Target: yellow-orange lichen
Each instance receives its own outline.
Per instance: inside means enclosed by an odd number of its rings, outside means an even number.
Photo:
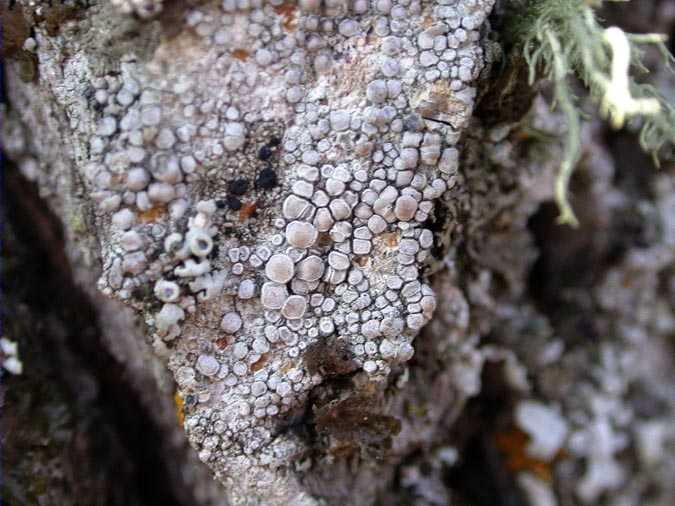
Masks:
[[[179,392],[176,392],[174,396],[174,400],[176,415],[178,421],[180,426],[183,426],[184,422],[184,401],[182,397]]]

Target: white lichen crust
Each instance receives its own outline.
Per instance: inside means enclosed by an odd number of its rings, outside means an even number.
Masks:
[[[185,425],[190,441],[228,489],[233,504],[292,504],[316,504],[294,475],[306,451],[302,439],[283,429],[304,410],[308,395],[325,377],[307,365],[305,351],[318,341],[347,350],[358,370],[373,384],[385,384],[392,368],[412,358],[414,338],[431,317],[437,301],[425,278],[437,239],[431,229],[436,201],[457,183],[458,141],[472,113],[476,80],[484,65],[480,30],[495,0],[393,1],[224,1],[185,8],[171,37],[159,30],[159,21],[144,24],[147,40],[136,50],[131,44],[111,68],[101,64],[101,46],[77,47],[65,26],[56,38],[36,32],[40,82],[16,102],[35,100],[43,89],[53,94],[70,119],[70,130],[55,132],[75,147],[68,159],[53,162],[72,165],[86,200],[96,206],[88,222],[99,242],[103,269],[98,288],[136,308],[144,315],[154,349],[167,359],[185,403]],[[96,29],[109,17],[126,23],[129,12],[144,18],[161,14],[162,2],[115,1],[89,7],[85,28]],[[34,174],[44,188],[63,188],[51,179],[56,171]]]

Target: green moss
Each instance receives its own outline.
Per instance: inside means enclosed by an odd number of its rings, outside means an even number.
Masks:
[[[616,28],[605,29],[597,21],[595,10],[603,0],[523,0],[515,3],[504,31],[505,44],[513,50],[522,52],[529,68],[529,78],[531,85],[540,74],[553,83],[556,106],[566,116],[567,128],[565,152],[556,183],[555,195],[560,211],[559,222],[574,225],[578,223],[568,200],[569,180],[579,159],[581,146],[580,137],[581,113],[571,87],[571,79],[576,76],[583,82],[589,95],[599,106],[599,113],[616,128],[621,128],[627,119],[638,116],[642,118],[640,141],[643,148],[652,155],[658,164],[658,152],[666,145],[675,146],[675,111],[652,86],[637,83],[629,73],[631,67],[647,72],[641,60],[641,44],[654,44],[661,52],[665,64],[671,71],[674,60],[664,44],[665,37],[658,35],[629,35]]]

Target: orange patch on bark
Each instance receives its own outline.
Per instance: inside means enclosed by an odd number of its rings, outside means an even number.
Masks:
[[[285,30],[290,31],[294,31],[296,24],[296,18],[295,13],[297,5],[293,2],[289,1],[285,1],[285,2],[278,6],[274,7],[275,12],[283,18],[282,25]]]
[[[142,211],[138,214],[138,218],[141,223],[149,223],[156,222],[166,214],[166,206],[155,206],[146,211]]]
[[[227,347],[229,343],[229,342],[228,338],[224,337],[215,340],[215,344],[219,349],[223,349]]]
[[[241,61],[244,61],[249,58],[250,54],[248,50],[240,48],[239,48],[232,50],[232,56],[237,59]]]
[[[333,241],[328,232],[321,232],[318,236],[317,245],[320,247],[328,247],[332,245]]]
[[[370,262],[370,258],[366,256],[357,256],[353,259],[354,263],[360,267],[366,267]]]
[[[268,353],[263,353],[257,361],[252,364],[251,365],[251,371],[256,372],[263,368],[268,358]]]
[[[425,16],[423,20],[422,25],[423,27],[427,28],[433,25],[434,23],[434,19],[430,16]]]
[[[394,231],[390,233],[385,233],[380,236],[385,246],[391,248],[395,248],[398,246],[400,239],[400,235]]]
[[[548,482],[552,481],[552,465],[565,456],[562,450],[557,453],[552,460],[548,461],[536,458],[527,454],[526,448],[529,442],[529,438],[527,434],[517,428],[495,434],[495,443],[497,447],[506,459],[506,466],[511,472],[516,473],[523,471],[527,471],[533,474],[542,480]]]
[[[179,392],[176,392],[174,396],[174,401],[177,419],[181,427],[184,423],[184,401],[182,397]]]
[[[243,222],[247,219],[255,214],[257,210],[257,204],[254,202],[247,202],[242,204],[242,206],[239,212],[239,222]]]

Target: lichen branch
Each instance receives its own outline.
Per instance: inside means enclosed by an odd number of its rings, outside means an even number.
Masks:
[[[652,86],[637,83],[629,72],[632,66],[646,71],[639,48],[640,44],[655,45],[660,52],[666,68],[672,71],[675,60],[665,45],[665,36],[658,34],[628,34],[616,27],[603,28],[597,21],[594,9],[603,3],[583,0],[530,0],[527,14],[519,16],[512,30],[512,37],[519,42],[530,71],[531,83],[542,68],[545,76],[551,80],[554,86],[555,102],[565,116],[567,123],[566,146],[555,186],[555,197],[560,210],[559,222],[575,226],[577,222],[568,199],[570,177],[579,158],[580,142],[579,138],[581,115],[571,90],[570,74],[580,78],[586,87],[593,101],[598,104],[600,116],[608,120],[613,128],[623,128],[631,118],[637,117],[642,119],[640,138],[642,148],[651,154],[658,166],[658,153],[666,145],[675,145],[675,111]]]

